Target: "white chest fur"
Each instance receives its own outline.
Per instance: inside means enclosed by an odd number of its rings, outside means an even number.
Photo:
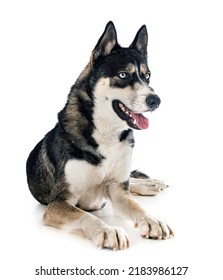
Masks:
[[[120,142],[119,137],[107,137],[103,139],[100,139],[100,144],[98,148],[99,153],[103,155],[104,158],[100,164],[96,166],[91,164],[84,160],[73,159],[68,161],[65,166],[65,172],[66,180],[74,197],[79,198],[84,194],[82,193],[88,192],[90,188],[93,188],[99,185],[104,181],[112,180],[121,183],[127,181],[129,177],[131,167],[131,163],[132,149],[127,141]],[[99,134],[101,134],[96,132],[94,136],[98,141]]]

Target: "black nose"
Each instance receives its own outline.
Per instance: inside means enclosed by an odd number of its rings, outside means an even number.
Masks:
[[[148,106],[152,111],[159,107],[159,106],[161,102],[161,101],[158,95],[154,94],[150,94],[146,99],[146,102]]]

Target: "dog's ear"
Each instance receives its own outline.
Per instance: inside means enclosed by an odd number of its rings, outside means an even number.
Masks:
[[[111,21],[109,22],[108,22],[103,33],[94,49],[92,53],[91,60],[92,61],[96,60],[97,58],[101,56],[105,56],[111,53],[112,49],[116,46],[118,46],[116,29],[112,21]]]
[[[147,52],[148,36],[147,29],[145,25],[143,25],[139,30],[136,35],[132,43],[129,47],[129,48],[136,49],[139,51],[147,58]]]

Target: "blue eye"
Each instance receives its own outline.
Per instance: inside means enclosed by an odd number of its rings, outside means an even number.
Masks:
[[[150,73],[146,73],[145,75],[145,79],[148,81],[150,78]]]
[[[119,78],[122,79],[127,79],[129,76],[129,74],[125,72],[120,72],[118,75]]]

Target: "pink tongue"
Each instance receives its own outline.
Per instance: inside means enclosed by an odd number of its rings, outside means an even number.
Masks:
[[[135,121],[136,119],[136,123],[135,123],[138,128],[141,129],[147,129],[149,125],[149,122],[147,118],[146,118],[141,114],[136,114],[132,112],[132,117]]]

